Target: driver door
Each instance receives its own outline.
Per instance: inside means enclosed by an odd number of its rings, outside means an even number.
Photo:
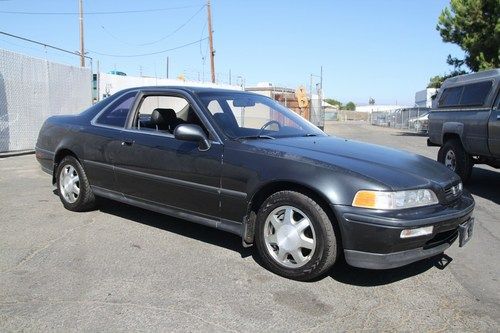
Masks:
[[[162,93],[144,93],[136,108],[131,126],[122,132],[122,141],[121,150],[116,159],[115,166],[115,172],[118,183],[126,197],[149,204],[158,205],[183,211],[205,217],[220,218],[219,201],[221,166],[223,147],[218,141],[212,140],[210,149],[204,151],[200,150],[197,143],[177,140],[171,131],[161,130],[149,122],[148,117],[155,108],[174,109],[179,123],[196,123],[203,126],[195,103],[186,96],[179,93]]]

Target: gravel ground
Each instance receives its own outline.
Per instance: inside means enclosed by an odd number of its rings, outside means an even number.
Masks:
[[[72,331],[79,330],[96,331],[152,330],[159,331],[327,331],[352,330],[443,331],[500,331],[500,296],[498,256],[500,248],[500,195],[498,191],[500,174],[489,167],[476,167],[469,188],[477,201],[475,237],[462,249],[455,245],[447,251],[447,258],[425,260],[402,268],[384,271],[354,269],[341,262],[336,265],[329,276],[312,283],[290,281],[272,274],[260,266],[253,250],[241,248],[241,239],[233,235],[129,206],[102,200],[99,210],[86,213],[75,213],[65,210],[55,194],[49,177],[40,170],[32,154],[0,159],[0,331]],[[343,137],[405,149],[434,159],[438,149],[425,146],[425,137],[358,123],[332,124],[325,127],[329,133]]]

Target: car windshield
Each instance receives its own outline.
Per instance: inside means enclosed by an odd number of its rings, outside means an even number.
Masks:
[[[228,137],[233,139],[250,138],[272,139],[276,138],[300,136],[326,136],[323,132],[315,126],[298,115],[270,98],[251,93],[233,92],[206,92],[198,94],[204,105],[212,115],[214,120],[220,128]]]

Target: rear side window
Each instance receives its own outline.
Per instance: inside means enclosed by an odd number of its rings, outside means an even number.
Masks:
[[[464,87],[460,86],[458,87],[448,88],[444,90],[438,103],[439,107],[446,107],[459,106],[460,97],[462,93],[463,88]]]
[[[99,124],[104,125],[116,127],[124,127],[129,112],[135,99],[136,92],[130,92],[120,97],[107,108],[99,117],[96,122]]]
[[[464,86],[464,88],[460,102],[460,106],[482,106],[485,102],[485,101],[491,90],[492,84],[491,80],[485,82],[481,82]]]
[[[438,104],[439,107],[475,106],[483,106],[491,90],[492,84],[491,80],[486,82],[482,82],[470,84],[463,86],[454,87],[445,89],[442,94]]]

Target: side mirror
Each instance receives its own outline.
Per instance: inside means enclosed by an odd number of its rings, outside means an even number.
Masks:
[[[195,142],[199,142],[199,148],[201,151],[205,151],[209,149],[211,145],[205,133],[200,126],[193,124],[180,124],[175,128],[174,133],[174,137],[179,140]]]

